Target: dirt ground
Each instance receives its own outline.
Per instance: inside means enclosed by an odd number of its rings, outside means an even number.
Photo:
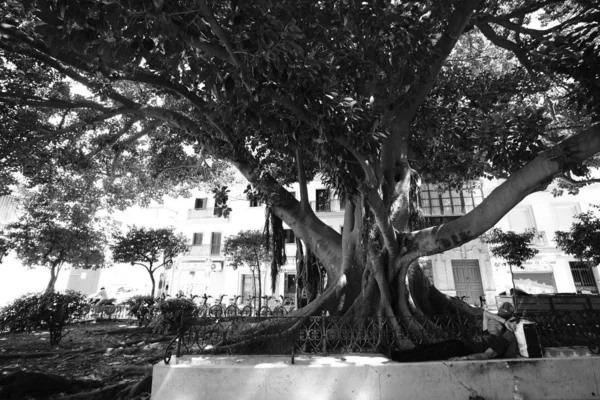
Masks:
[[[67,326],[68,333],[57,346],[49,345],[49,333],[44,331],[28,333],[0,333],[0,393],[2,393],[2,378],[19,371],[44,373],[62,376],[71,379],[78,379],[100,381],[103,387],[129,382],[134,383],[151,373],[151,366],[161,360],[170,338],[147,331],[143,332],[133,324],[116,321],[91,321]],[[36,398],[57,399],[63,397],[58,393],[41,395]],[[149,398],[149,393],[135,396],[136,399]],[[35,398],[28,394],[21,394],[23,399]],[[49,355],[43,354],[50,352],[58,353]]]

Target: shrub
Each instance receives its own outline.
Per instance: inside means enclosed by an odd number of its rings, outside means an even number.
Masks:
[[[13,332],[29,332],[38,328],[43,328],[48,329],[50,336],[50,345],[57,345],[66,334],[62,333],[65,325],[71,320],[83,317],[89,310],[89,304],[85,296],[81,293],[69,290],[63,293],[56,292],[45,294],[29,294],[17,299],[11,304],[3,308],[0,312],[0,328]]]
[[[138,322],[138,326],[142,326],[146,327],[150,322],[153,318],[155,313],[155,305],[157,300],[153,297],[148,295],[136,295],[126,300],[124,303],[129,309],[129,315],[134,316]]]
[[[166,333],[176,333],[181,322],[181,316],[183,315],[184,320],[192,317],[197,314],[196,304],[192,300],[184,298],[170,298],[166,299],[161,299],[156,302],[156,309],[157,315],[152,324],[155,332]]]
[[[7,331],[12,333],[23,332],[30,332],[39,326],[39,322],[35,325],[36,316],[38,312],[39,300],[40,295],[38,294],[29,293],[16,299],[10,304],[0,309],[0,331]]]

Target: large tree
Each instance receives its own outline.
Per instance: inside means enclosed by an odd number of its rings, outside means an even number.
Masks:
[[[523,0],[497,1],[468,0],[404,2],[344,0],[340,1],[278,0],[236,1],[184,0],[173,2],[158,0],[30,0],[21,2],[7,1],[0,4],[0,57],[4,79],[0,81],[3,126],[10,126],[2,161],[16,171],[24,163],[31,179],[43,179],[48,157],[63,167],[102,177],[107,192],[130,185],[137,190],[153,187],[150,182],[163,182],[161,188],[185,182],[216,160],[235,165],[269,206],[269,211],[289,226],[327,273],[327,287],[318,297],[295,314],[303,317],[327,311],[336,315],[415,316],[425,324],[424,313],[455,309],[469,314],[476,310],[439,292],[418,271],[416,260],[461,246],[487,231],[527,195],[545,189],[556,176],[574,188],[588,183],[587,169],[600,149],[600,126],[598,122],[598,6],[583,0]],[[420,181],[465,188],[486,175],[507,179],[480,204],[462,217],[440,225],[425,227],[420,223],[417,203]],[[315,215],[309,204],[306,183],[317,174],[346,200],[343,235],[338,234]],[[88,89],[89,96],[78,95],[65,84],[64,77]],[[300,200],[296,200],[284,187],[291,182],[300,183]],[[545,26],[535,29],[528,25],[534,15]],[[417,333],[423,326],[414,322],[409,328]]]

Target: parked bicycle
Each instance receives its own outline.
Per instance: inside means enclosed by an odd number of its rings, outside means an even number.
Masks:
[[[212,296],[205,294],[202,297],[201,303],[198,306],[198,315],[201,317],[207,316],[209,312],[208,299],[213,297]]]
[[[254,308],[253,307],[254,296],[249,295],[246,301],[246,305],[241,308],[240,313],[239,315],[244,316],[252,316]]]
[[[215,304],[210,307],[209,311],[209,315],[210,317],[219,318],[225,313],[225,309],[223,305],[223,298],[227,296],[228,295],[223,294],[221,295],[220,295],[218,300],[215,301]]]
[[[225,310],[225,315],[228,317],[237,316],[240,312],[241,311],[237,303],[239,298],[243,296],[240,295],[237,295],[233,296],[228,296],[229,298],[230,303]]]

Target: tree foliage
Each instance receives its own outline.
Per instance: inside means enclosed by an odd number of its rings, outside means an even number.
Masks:
[[[154,297],[155,285],[154,272],[160,267],[170,268],[170,262],[179,255],[189,251],[188,239],[182,233],[177,233],[173,227],[165,228],[154,228],[138,227],[134,226],[128,228],[127,234],[114,234],[114,242],[110,246],[112,253],[113,261],[120,263],[128,263],[132,265],[141,265],[148,271],[152,284],[150,296]]]
[[[593,205],[589,211],[576,215],[577,222],[573,223],[569,231],[555,231],[555,240],[559,248],[581,261],[589,261],[596,265],[600,264],[600,219],[597,212],[600,211],[600,205]]]
[[[491,252],[495,257],[499,257],[505,260],[507,264],[513,267],[517,267],[523,269],[523,263],[533,258],[539,253],[539,249],[531,248],[532,240],[539,235],[535,229],[528,229],[522,233],[516,233],[512,231],[503,232],[500,228],[495,228],[481,238],[485,242],[491,245]]]
[[[272,260],[272,254],[270,251],[267,239],[263,233],[257,230],[242,230],[236,235],[225,238],[223,245],[223,251],[224,255],[230,258],[229,264],[235,269],[244,266],[248,267],[251,271],[254,279],[256,273],[258,276],[258,292],[256,292],[256,287],[254,296],[258,296],[258,308],[260,311],[262,294],[262,268],[263,264],[269,264]],[[255,284],[253,278],[253,285]]]
[[[40,187],[35,191],[25,193],[22,199],[22,204],[17,221],[6,226],[3,239],[25,265],[32,268],[42,266],[50,269],[51,276],[47,289],[48,293],[52,291],[62,265],[67,264],[74,268],[96,269],[108,265],[105,256],[110,232],[106,228],[106,220],[96,215],[96,206],[92,203],[76,202],[58,187],[47,187]]]

